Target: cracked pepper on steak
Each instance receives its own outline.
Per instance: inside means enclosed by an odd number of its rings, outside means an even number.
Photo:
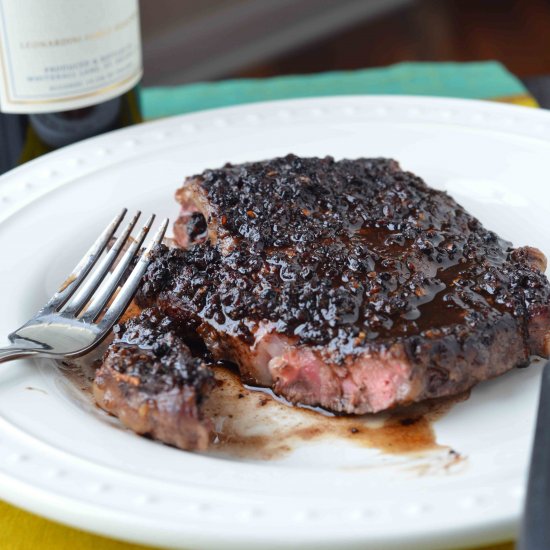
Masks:
[[[533,247],[514,248],[483,225],[445,193],[428,187],[419,177],[401,170],[396,161],[387,159],[335,160],[331,158],[301,158],[290,154],[283,158],[221,167],[187,179],[176,195],[182,210],[173,230],[180,248],[158,247],[138,294],[138,302],[179,325],[181,339],[202,340],[214,359],[235,362],[245,382],[268,386],[291,402],[321,406],[336,412],[361,414],[462,392],[479,382],[528,363],[530,355],[550,356],[550,285],[544,273],[547,259]]]
[[[208,445],[211,425],[208,419],[203,418],[201,405],[215,383],[212,370],[199,359],[194,357],[179,335],[181,331],[177,322],[163,315],[154,308],[148,308],[135,317],[114,327],[115,337],[104,358],[103,364],[96,372],[93,390],[97,405],[118,416],[121,422],[137,433],[146,435],[184,449],[205,449]]]

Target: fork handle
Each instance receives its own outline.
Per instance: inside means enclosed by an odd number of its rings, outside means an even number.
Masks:
[[[4,348],[0,348],[0,363],[8,362],[9,361],[26,357],[35,356],[39,353],[37,350],[27,349],[23,348],[19,346],[12,345]]]

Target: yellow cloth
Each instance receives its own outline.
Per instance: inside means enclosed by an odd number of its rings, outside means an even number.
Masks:
[[[150,547],[116,541],[91,534],[50,521],[29,513],[0,501],[0,550],[96,550],[142,550]],[[530,96],[526,94],[517,94],[517,95],[494,98],[494,100],[526,106],[537,107],[536,101]],[[484,550],[513,550],[513,543],[505,543],[482,548]]]
[[[45,550],[144,550],[148,549],[153,550],[152,547],[139,545],[116,541],[57,524],[4,503],[0,501],[0,550],[32,550],[36,549]],[[514,550],[513,543],[506,543],[494,546],[484,547],[483,550]]]
[[[522,106],[533,107],[537,107],[539,106],[535,99],[531,96],[527,94],[521,94],[519,95],[498,97],[491,99],[494,101],[513,104]]]
[[[0,501],[0,550],[145,550],[151,547],[121,542],[88,533],[50,521],[12,506]]]

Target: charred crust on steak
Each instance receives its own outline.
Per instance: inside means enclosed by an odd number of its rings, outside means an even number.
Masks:
[[[201,412],[201,404],[215,383],[213,371],[199,359],[194,357],[179,335],[181,331],[178,323],[162,314],[152,307],[143,311],[138,316],[114,327],[115,339],[106,352],[103,364],[96,373],[94,384],[94,393],[99,406],[119,417],[123,423],[135,431],[185,449],[205,449],[208,444],[210,428],[209,421],[204,419]]]
[[[135,361],[118,362],[112,365],[114,369],[129,376],[139,378],[140,386],[144,391],[153,393],[169,390],[176,386],[186,386],[195,389],[197,404],[204,398],[203,389],[213,385],[213,377],[212,370],[200,359],[192,356],[190,349],[182,340],[180,336],[181,332],[180,324],[153,308],[141,312],[139,316],[130,319],[125,323],[116,325],[114,329],[115,337],[112,347],[118,349],[123,348],[138,352]],[[139,358],[140,354],[144,354],[152,358],[153,362],[146,361],[142,362]]]
[[[163,293],[185,297],[191,310],[251,342],[251,326],[264,319],[275,324],[276,331],[296,339],[299,343],[326,346],[346,354],[372,341],[383,342],[424,333],[452,334],[457,325],[473,326],[484,319],[510,312],[513,318],[523,319],[536,304],[549,304],[548,279],[526,259],[526,255],[484,227],[445,193],[428,188],[417,176],[399,170],[396,161],[381,159],[336,162],[332,159],[303,159],[290,155],[282,159],[210,170],[191,179],[200,183],[218,217],[226,219],[222,232],[230,232],[234,243],[230,252],[206,242],[185,251],[159,247],[141,290],[141,300]]]
[[[461,392],[480,381],[526,363],[532,353],[548,354],[550,325],[550,286],[544,273],[545,259],[543,253],[530,247],[516,248],[487,229],[443,191],[430,188],[418,177],[400,169],[396,161],[385,159],[340,160],[289,156],[265,161],[226,166],[191,177],[176,195],[188,220],[191,212],[204,216],[209,238],[185,250],[158,246],[137,298],[143,306],[153,305],[203,338],[216,358],[236,361],[247,380],[269,384],[290,400],[325,406],[331,410],[362,413],[418,400]],[[252,364],[257,343],[266,333],[280,338],[279,355],[267,356],[268,373],[259,378]],[[374,371],[384,384],[395,385],[395,394],[378,402],[366,389]],[[184,236],[186,246],[193,240]]]

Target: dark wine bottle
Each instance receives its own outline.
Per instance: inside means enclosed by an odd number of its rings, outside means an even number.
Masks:
[[[48,152],[92,136],[142,121],[137,87],[142,74],[139,16],[137,0],[0,0],[0,173]]]

